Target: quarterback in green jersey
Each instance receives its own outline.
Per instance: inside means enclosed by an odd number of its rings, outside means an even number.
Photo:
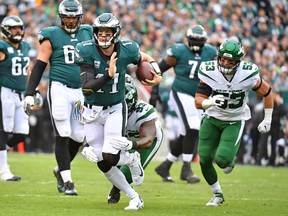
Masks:
[[[138,96],[136,87],[132,84],[126,83],[125,88],[125,100],[127,105],[128,111],[128,117],[127,124],[125,132],[125,137],[116,137],[113,139],[111,139],[111,145],[115,148],[121,150],[128,150],[140,152],[141,162],[144,170],[148,165],[153,158],[159,149],[163,138],[163,133],[161,128],[161,124],[158,118],[156,110],[149,104],[143,101],[138,100]],[[120,190],[114,185],[108,195],[108,203],[117,203],[120,199]],[[126,166],[121,166],[120,169],[124,174],[129,183],[132,183],[131,174],[129,168]]]
[[[259,75],[259,69],[254,63],[242,61],[245,54],[243,46],[237,40],[229,39],[221,44],[218,50],[218,56],[217,60],[204,62],[201,65],[198,74],[200,81],[195,98],[196,108],[205,110],[205,116],[199,132],[199,138],[198,149],[200,160],[201,171],[207,183],[209,184],[214,195],[205,206],[220,206],[224,201],[224,197],[218,179],[216,170],[213,165],[214,161],[227,174],[233,170],[234,166],[234,160],[239,148],[246,120],[251,118],[250,110],[247,104],[249,91],[253,90],[264,99],[264,104],[265,112],[264,119],[258,126],[259,132],[266,133],[270,130],[274,103],[271,88]]]
[[[48,63],[50,64],[49,73],[49,86],[47,96],[55,134],[56,145],[55,148],[55,154],[58,167],[54,168],[53,172],[57,180],[57,187],[59,192],[64,192],[65,195],[77,195],[71,175],[70,163],[76,155],[84,140],[84,127],[82,123],[72,118],[72,114],[77,101],[84,101],[84,97],[82,93],[80,78],[80,69],[78,65],[74,63],[74,48],[76,44],[82,41],[89,40],[93,37],[93,34],[91,26],[81,24],[83,13],[81,4],[76,0],[64,0],[60,3],[58,13],[61,20],[61,26],[55,26],[43,28],[38,35],[40,46],[36,64],[33,68],[27,88],[25,100],[25,109],[28,114],[33,107],[34,103],[33,97],[35,90],[39,83],[43,73]]]
[[[193,156],[197,149],[198,132],[200,127],[202,110],[198,110],[195,106],[195,95],[198,84],[199,83],[198,72],[199,67],[202,62],[216,59],[217,52],[216,48],[206,43],[207,38],[207,34],[204,28],[200,25],[195,25],[187,29],[186,36],[186,43],[178,43],[172,46],[167,50],[167,54],[164,59],[161,60],[159,64],[161,71],[164,72],[173,67],[175,73],[175,77],[170,94],[170,100],[179,120],[179,135],[167,156],[166,160],[163,162],[155,169],[156,173],[162,177],[163,181],[170,182],[174,181],[170,176],[169,171],[172,163],[177,161],[178,158],[182,153],[183,163],[180,176],[180,180],[184,180],[190,183],[197,183],[200,181],[199,177],[192,173],[191,162],[193,160]],[[154,96],[152,93],[151,98],[152,100]],[[155,95],[155,90],[158,90],[153,88]]]
[[[127,120],[127,108],[125,102],[125,75],[127,70],[127,66],[131,64],[137,65],[141,61],[145,61],[150,62],[155,71],[150,71],[153,75],[153,80],[146,80],[145,85],[154,85],[160,83],[161,79],[161,72],[158,65],[152,57],[141,51],[138,44],[131,40],[119,40],[121,28],[121,23],[112,13],[103,13],[95,19],[93,24],[94,40],[86,41],[78,44],[75,49],[76,56],[76,60],[79,64],[81,69],[81,79],[83,86],[83,92],[85,96],[85,106],[90,114],[94,119],[84,124],[87,143],[93,148],[95,153],[99,159],[98,166],[108,180],[127,195],[130,199],[129,205],[124,209],[129,210],[136,210],[142,208],[143,202],[141,198],[130,185],[123,174],[117,167],[121,165],[128,165],[131,172],[134,185],[140,185],[143,181],[144,177],[144,173],[138,152],[129,153],[128,151],[120,151],[114,148],[110,143],[110,138],[114,136],[119,137],[124,136],[125,128]]]
[[[17,16],[6,16],[1,23],[1,34],[3,38],[0,42],[0,98],[1,104],[0,109],[1,113],[0,134],[0,181],[20,181],[21,178],[12,174],[7,163],[7,155],[6,144],[11,147],[12,147],[25,140],[25,137],[29,132],[28,116],[24,113],[23,102],[26,87],[28,68],[30,61],[29,55],[30,45],[21,39],[23,39],[25,30],[23,21]]]

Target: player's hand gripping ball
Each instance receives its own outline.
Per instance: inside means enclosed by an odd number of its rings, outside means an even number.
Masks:
[[[153,79],[153,76],[151,72],[150,73],[151,69],[153,72],[153,68],[150,63],[145,61],[141,61],[138,65],[136,72],[136,76],[139,81],[145,81],[146,79],[151,80]]]

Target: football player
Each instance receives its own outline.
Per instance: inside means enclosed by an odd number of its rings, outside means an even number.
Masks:
[[[265,113],[263,121],[258,126],[259,132],[266,133],[270,130],[273,108],[273,96],[270,85],[259,76],[259,68],[254,63],[242,61],[245,54],[243,46],[236,40],[229,39],[221,44],[218,50],[218,56],[217,60],[204,62],[201,65],[198,73],[200,80],[195,98],[196,108],[205,110],[205,115],[200,128],[198,150],[200,158],[200,164],[202,173],[207,183],[209,184],[214,195],[205,206],[220,206],[224,201],[224,197],[218,179],[216,170],[213,165],[213,161],[228,174],[233,170],[235,161],[234,160],[240,145],[242,135],[245,123],[251,117],[250,110],[247,104],[249,91],[253,90],[264,99],[264,103]]]
[[[113,139],[111,139],[111,145],[115,148],[119,150],[128,150],[140,152],[141,162],[144,170],[148,165],[153,158],[159,149],[163,138],[163,134],[160,121],[158,119],[157,114],[154,108],[149,104],[145,102],[138,99],[137,90],[133,85],[126,83],[125,86],[125,99],[128,109],[128,117],[127,124],[125,132],[125,137],[116,137]],[[113,186],[108,196],[108,203],[118,203],[120,199],[120,190],[115,186]],[[132,182],[131,174],[129,168],[126,166],[121,166],[120,169],[124,174],[128,182],[131,184]]]
[[[23,21],[17,16],[12,15],[4,18],[1,24],[1,34],[3,38],[0,42],[0,97],[1,103],[0,145],[0,181],[20,181],[21,178],[11,173],[7,160],[7,156],[6,143],[10,148],[25,140],[25,136],[29,133],[28,117],[25,113],[23,107],[23,100],[26,87],[28,70],[30,59],[28,55],[30,48],[29,44],[23,40],[25,29]]]
[[[130,199],[129,205],[124,209],[129,210],[136,210],[142,208],[143,202],[141,198],[127,181],[124,174],[116,167],[122,165],[128,165],[131,172],[134,185],[139,185],[143,182],[144,176],[143,169],[141,165],[139,152],[130,153],[126,151],[120,151],[111,146],[110,139],[113,136],[123,137],[127,120],[127,111],[125,103],[125,75],[129,64],[137,65],[141,61],[149,61],[154,68],[153,80],[142,81],[143,84],[150,85],[158,84],[162,79],[160,70],[157,63],[152,57],[143,52],[141,52],[137,43],[131,40],[119,40],[121,28],[121,23],[112,13],[103,13],[95,19],[93,24],[94,40],[83,42],[78,44],[75,50],[77,57],[77,61],[80,65],[81,71],[81,79],[83,86],[83,92],[85,96],[85,102],[84,104],[90,114],[94,119],[84,123],[87,143],[92,147],[99,160],[97,164],[99,168],[110,182],[126,194]]]
[[[170,152],[169,152],[165,161],[163,162],[155,169],[156,173],[162,177],[163,181],[170,182],[174,182],[169,173],[171,166],[178,158],[182,154],[183,163],[180,176],[180,180],[184,180],[190,183],[197,183],[201,180],[192,171],[191,166],[191,162],[193,159],[193,154],[196,153],[199,128],[200,128],[201,116],[202,112],[195,107],[195,94],[199,82],[198,71],[201,62],[216,59],[217,52],[216,48],[206,43],[207,39],[207,34],[204,28],[200,25],[195,25],[187,29],[186,36],[186,43],[178,43],[170,47],[167,51],[166,57],[160,61],[159,65],[162,72],[164,72],[173,67],[175,73],[175,77],[170,94],[170,101],[178,117],[180,124],[179,131],[180,135],[175,141]],[[150,103],[155,105],[158,98],[158,93],[157,86],[153,88]]]
[[[76,44],[82,41],[91,39],[93,35],[91,26],[85,25],[81,25],[81,21],[83,13],[81,4],[76,0],[64,0],[60,3],[58,12],[61,22],[61,26],[55,26],[43,28],[38,35],[40,46],[36,64],[33,68],[27,88],[25,100],[25,111],[29,114],[34,105],[33,95],[35,94],[35,90],[39,83],[43,73],[48,63],[50,64],[49,75],[49,88],[47,94],[48,101],[54,129],[56,142],[55,151],[56,159],[58,166],[54,168],[53,172],[57,180],[57,187],[59,192],[64,192],[65,195],[77,195],[71,175],[71,168],[70,164],[76,155],[83,142],[85,137],[83,124],[72,118],[72,112],[76,101],[83,101],[84,99],[81,88],[80,75],[80,67],[74,63],[74,48]]]

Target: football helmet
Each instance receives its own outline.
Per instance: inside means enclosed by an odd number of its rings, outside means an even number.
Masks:
[[[228,74],[236,71],[245,54],[244,48],[239,41],[228,39],[219,46],[218,51],[218,55],[217,60],[218,64],[217,66],[219,71],[223,73],[224,74]],[[224,65],[221,62],[221,58],[232,59],[230,60],[235,60],[235,62],[234,64],[230,66]]]
[[[138,97],[137,90],[134,85],[127,83],[125,83],[125,101],[127,105],[128,109],[128,115],[130,116],[133,111],[135,108],[136,102],[138,101]]]
[[[134,85],[134,80],[131,75],[130,75],[126,73],[125,76],[125,82],[129,84]]]
[[[188,28],[186,32],[186,36],[189,48],[193,51],[198,52],[199,52],[206,42],[207,40],[207,34],[203,26],[199,25],[195,25],[190,28]]]
[[[82,5],[76,0],[64,0],[59,4],[58,14],[61,20],[61,25],[64,30],[71,34],[76,32],[78,29],[80,27],[83,14],[83,12]],[[71,23],[67,23],[64,19],[66,17],[77,17],[78,19],[76,25],[71,25]]]
[[[20,43],[22,40],[24,36],[25,30],[23,21],[17,16],[13,15],[12,15],[4,18],[1,24],[1,34],[3,38],[6,38],[13,43]],[[21,32],[18,33],[14,35],[12,33],[10,30],[12,27],[16,27],[17,26],[21,27]]]
[[[112,43],[116,43],[119,41],[120,33],[122,25],[120,22],[113,14],[109,13],[104,13],[102,14],[96,18],[93,24],[93,28],[94,36],[96,44],[97,45],[105,49],[111,46]],[[98,34],[99,28],[111,28],[113,31],[113,35],[108,42],[100,42],[98,38]]]

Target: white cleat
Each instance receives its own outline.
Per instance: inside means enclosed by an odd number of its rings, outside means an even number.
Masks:
[[[5,167],[1,167],[0,170],[0,181],[20,181],[21,179],[21,177],[13,175],[10,170],[9,166],[3,166]]]
[[[218,193],[214,194],[212,198],[210,200],[206,205],[207,206],[215,206],[215,207],[219,206],[224,203],[224,197],[222,193]]]
[[[128,206],[123,209],[125,210],[135,210],[142,209],[144,206],[144,202],[142,198],[138,195],[137,196],[130,200],[129,204]]]
[[[133,160],[129,167],[131,174],[134,185],[137,186],[142,184],[144,179],[144,172],[143,168],[141,164],[141,160],[140,155],[138,152],[134,152],[133,155]]]
[[[229,166],[225,168],[224,167],[223,172],[226,174],[228,174],[232,172],[234,168],[234,166]]]

